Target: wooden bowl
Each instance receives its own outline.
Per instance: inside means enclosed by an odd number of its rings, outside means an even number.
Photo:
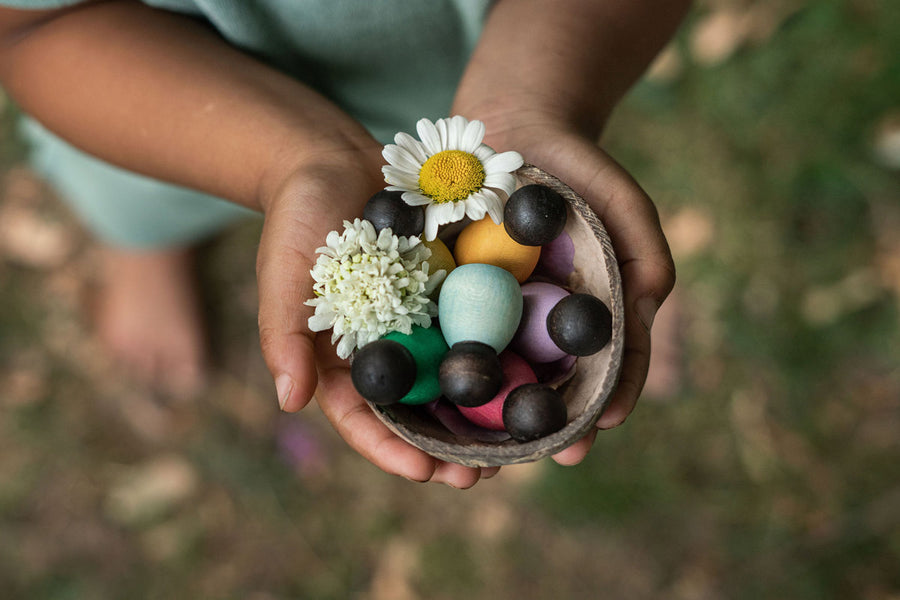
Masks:
[[[586,435],[595,424],[608,403],[617,382],[622,362],[624,334],[624,316],[620,273],[609,236],[598,217],[583,199],[557,178],[531,165],[525,165],[516,172],[519,187],[534,183],[545,185],[559,192],[568,203],[568,216],[565,231],[571,238],[575,246],[574,271],[562,285],[570,291],[589,293],[604,301],[612,312],[612,340],[598,353],[577,359],[574,374],[558,387],[567,405],[568,421],[566,426],[558,432],[531,442],[521,443],[511,439],[500,441],[486,441],[490,436],[473,435],[466,432],[452,432],[425,407],[398,404],[386,406],[370,405],[380,420],[400,437],[436,458],[468,466],[486,467],[535,461],[563,450]]]

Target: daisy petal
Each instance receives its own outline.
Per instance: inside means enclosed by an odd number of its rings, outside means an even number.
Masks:
[[[450,145],[449,124],[447,119],[439,119],[435,124],[436,129],[440,138],[440,150],[442,151],[452,149]]]
[[[466,216],[475,221],[483,219],[486,213],[486,203],[481,193],[477,191],[477,193],[472,194],[466,202]]]
[[[386,165],[382,167],[382,172],[387,183],[393,186],[400,186],[407,190],[411,190],[418,189],[418,174],[413,174],[398,168],[392,165]]]
[[[424,145],[410,135],[404,132],[398,132],[395,137],[395,143],[408,151],[421,163],[423,163],[427,160],[427,156]]]
[[[410,191],[404,191],[402,198],[406,204],[413,206],[417,206],[431,204],[432,200],[425,196],[416,192]]]
[[[453,202],[453,210],[451,215],[450,222],[456,222],[462,219],[466,214],[466,210],[467,202]]]
[[[486,171],[500,171],[511,172],[519,168],[523,165],[523,158],[518,152],[512,151],[508,151],[490,156],[482,161]]]
[[[426,152],[430,156],[436,154],[442,150],[442,139],[435,125],[430,120],[422,118],[418,121],[416,126],[419,137],[423,144]]]
[[[499,189],[505,192],[508,197],[516,189],[516,177],[509,173],[489,172],[486,177],[483,185],[487,187]]]
[[[417,172],[421,167],[422,163],[417,160],[409,150],[397,145],[390,144],[385,146],[382,153],[383,157],[391,164],[404,170],[412,172]]]
[[[450,145],[448,149],[462,149],[462,142],[465,131],[470,121],[459,115],[455,115],[449,121]]]
[[[425,219],[424,236],[426,241],[433,241],[436,237],[439,225],[438,219],[439,217],[439,205],[433,204],[429,204],[425,210]]]
[[[433,205],[435,208],[434,212],[437,223],[441,225],[451,222],[454,208],[454,203],[442,203],[444,204]]]
[[[473,154],[481,144],[485,134],[485,126],[483,122],[477,120],[473,120],[467,124],[463,133],[460,143],[459,149]]]
[[[503,223],[503,204],[498,195],[490,189],[483,189],[482,194],[485,201],[486,211],[493,221],[497,224]]]
[[[486,160],[491,156],[495,155],[497,153],[491,147],[483,143],[482,143],[472,152],[482,163]]]

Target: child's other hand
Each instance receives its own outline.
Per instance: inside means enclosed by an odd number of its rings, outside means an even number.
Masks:
[[[361,217],[365,203],[371,195],[383,187],[381,145],[371,140],[345,149],[319,153],[291,169],[281,182],[272,185],[272,196],[264,204],[265,219],[257,260],[257,273],[259,289],[259,327],[262,352],[275,381],[278,400],[283,410],[293,412],[301,410],[314,395],[323,412],[340,435],[358,452],[384,471],[417,481],[441,482],[459,488],[469,488],[481,478],[493,475],[498,469],[470,468],[437,460],[399,438],[380,422],[352,385],[348,361],[339,359],[330,341],[331,330],[317,336],[309,330],[307,320],[314,310],[303,304],[312,294],[311,269],[316,260],[315,249],[324,245],[327,232],[342,229],[343,220]]]
[[[620,379],[612,399],[597,424],[598,429],[612,428],[622,424],[635,406],[647,376],[650,354],[650,329],[655,313],[675,283],[675,267],[654,204],[633,178],[591,139],[548,119],[535,118],[530,121],[539,125],[519,126],[509,125],[496,120],[486,128],[495,135],[486,141],[498,150],[516,149],[527,161],[558,177],[585,198],[600,218],[611,237],[622,276],[625,313],[625,339],[623,364]],[[556,455],[554,459],[562,465],[578,464],[586,456],[596,435],[595,429],[584,439]]]

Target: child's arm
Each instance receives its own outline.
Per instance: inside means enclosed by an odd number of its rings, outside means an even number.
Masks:
[[[232,47],[197,20],[150,8],[138,2],[117,1],[80,4],[64,10],[32,11],[0,9],[0,82],[24,110],[78,147],[128,169],[202,190],[258,210],[274,193],[270,186],[305,160],[347,150],[368,149],[376,158],[378,146],[359,124],[317,93]]]
[[[487,122],[488,142],[498,150],[516,149],[529,161],[561,178],[588,200],[603,221],[612,238],[622,273],[626,316],[625,360],[616,395],[597,425],[601,428],[613,427],[623,422],[635,405],[647,375],[650,347],[649,331],[654,314],[675,283],[674,265],[653,203],[624,170],[596,146],[599,134],[612,109],[674,32],[689,5],[689,0],[557,0],[501,0],[494,8],[456,97],[454,112]],[[565,464],[577,463],[586,455],[594,435],[555,458]]]
[[[233,48],[197,20],[131,2],[115,1],[82,4],[70,9],[50,11],[0,10],[0,82],[21,107],[74,145],[120,166],[217,195],[266,213],[258,257],[261,346],[285,410],[297,411],[310,400],[317,384],[313,336],[306,325],[311,309],[302,305],[311,289],[310,269],[316,247],[323,245],[327,231],[339,229],[344,218],[360,215],[368,197],[382,187],[380,146],[358,123],[314,91]],[[477,481],[481,471],[439,462],[391,434],[366,407],[336,421],[336,428],[356,449],[386,471],[419,480],[443,481],[464,487]],[[334,404],[361,401],[351,387],[346,369],[326,371]]]

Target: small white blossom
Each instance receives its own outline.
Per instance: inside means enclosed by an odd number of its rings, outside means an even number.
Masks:
[[[444,269],[430,274],[428,260],[432,252],[416,237],[395,236],[388,227],[377,233],[370,221],[356,219],[352,222],[344,221],[344,232],[331,231],[326,237],[326,246],[317,249],[318,259],[311,273],[314,279],[313,291],[316,297],[304,303],[315,308],[315,313],[307,321],[312,332],[333,329],[332,344],[338,342],[336,354],[345,359],[356,349],[393,331],[411,334],[413,324],[428,328],[438,309],[428,296],[444,278]]]

